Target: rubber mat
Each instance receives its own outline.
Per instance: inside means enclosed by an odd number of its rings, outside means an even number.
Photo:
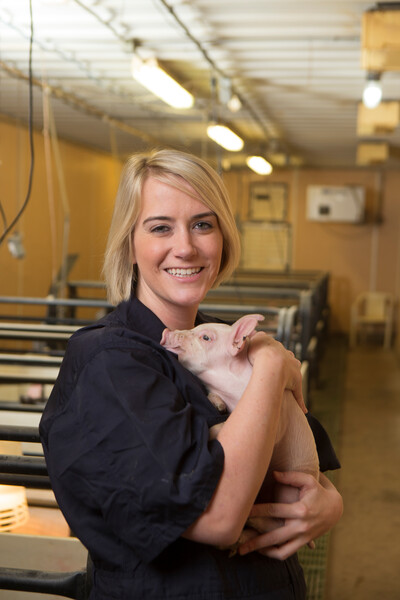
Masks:
[[[347,340],[346,336],[330,336],[324,343],[319,363],[318,375],[318,381],[313,383],[310,390],[310,410],[320,421],[327,431],[340,461],[340,427],[342,410],[341,401],[343,394],[346,368]],[[329,543],[330,535],[329,533],[316,540],[316,547],[313,551],[306,547],[300,550],[298,556],[303,568],[307,585],[307,600],[323,600],[329,552]],[[335,472],[325,473],[335,485]]]

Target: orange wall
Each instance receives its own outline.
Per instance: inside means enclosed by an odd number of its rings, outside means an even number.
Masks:
[[[46,172],[44,152],[44,137],[36,131],[34,135],[35,153],[35,165],[31,198],[16,229],[22,234],[27,257],[21,260],[13,259],[4,241],[0,248],[0,295],[10,295],[43,297],[48,294],[54,274],[59,271],[62,261],[62,247],[65,217],[63,209],[60,181],[64,178],[70,221],[68,253],[78,253],[79,257],[70,275],[76,279],[99,279],[104,249],[120,172],[121,165],[111,156],[59,140],[59,148],[62,166],[61,173],[56,168],[55,154],[52,153],[50,176]],[[0,122],[0,199],[9,225],[22,204],[26,194],[30,161],[28,135],[26,129],[7,122]],[[54,201],[49,200],[54,195]]]
[[[378,169],[325,170],[293,169],[275,171],[268,180],[286,183],[288,187],[288,218],[292,225],[293,237],[292,268],[297,269],[327,270],[331,274],[330,297],[333,329],[348,332],[351,303],[359,292],[374,289],[391,292],[398,298],[400,283],[400,172],[396,170],[387,171],[383,176]],[[70,212],[70,230],[68,251],[80,255],[70,275],[71,279],[99,279],[102,261],[121,165],[114,157],[87,148],[60,141],[59,145]],[[59,180],[53,154],[51,172],[53,181],[55,213],[54,219],[50,218],[49,197],[44,152],[44,139],[40,132],[35,132],[35,169],[31,199],[18,228],[24,239],[26,258],[17,260],[11,256],[4,242],[0,248],[0,295],[11,295],[44,297],[48,293],[54,272],[60,269],[63,219]],[[367,223],[361,225],[318,223],[306,221],[306,192],[308,184],[331,185],[356,184],[365,186],[367,197]],[[26,193],[29,166],[28,136],[26,129],[9,122],[0,120],[0,200],[10,223]],[[225,173],[224,178],[238,219],[247,220],[249,184],[263,179],[247,170]],[[51,225],[55,222],[56,242],[52,242]],[[382,223],[375,223],[381,202]]]
[[[274,171],[267,181],[285,183],[288,187],[288,219],[292,226],[292,268],[330,271],[330,283],[331,325],[334,330],[349,332],[350,306],[359,292],[373,289],[393,293],[398,300],[400,283],[400,181],[400,171],[388,171],[382,175],[378,169],[321,170],[303,169]],[[308,221],[306,217],[306,190],[309,184],[320,185],[360,185],[366,188],[366,224],[321,223]],[[225,180],[231,195],[237,215],[242,221],[247,219],[249,187],[252,182],[261,181],[261,177],[245,171],[225,174]],[[381,222],[376,222],[380,213],[382,217]]]

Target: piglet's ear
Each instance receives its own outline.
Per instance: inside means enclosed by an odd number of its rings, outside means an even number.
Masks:
[[[232,330],[229,342],[229,347],[230,351],[233,356],[239,353],[245,346],[245,339],[253,333],[259,321],[265,320],[263,316],[259,314],[249,314],[251,315],[246,315],[237,320],[231,327]]]

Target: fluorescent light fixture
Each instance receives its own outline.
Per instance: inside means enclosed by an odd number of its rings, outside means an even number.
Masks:
[[[207,135],[214,141],[221,146],[227,150],[232,151],[240,151],[244,145],[244,141],[230,129],[227,126],[214,124],[208,126],[207,131]]]
[[[268,175],[272,172],[273,168],[271,164],[265,159],[261,156],[249,156],[246,160],[247,165],[255,172],[260,175]]]
[[[381,101],[382,97],[382,90],[380,80],[380,73],[370,72],[367,76],[367,82],[364,89],[363,94],[363,101],[364,105],[368,108],[376,108]]]
[[[181,86],[161,68],[159,66],[156,59],[152,59],[143,60],[135,54],[132,59],[132,75],[137,81],[162,100],[174,108],[190,108],[194,102],[194,97]]]

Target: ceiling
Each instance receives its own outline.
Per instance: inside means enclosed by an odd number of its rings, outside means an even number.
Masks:
[[[264,153],[277,165],[301,165],[317,167],[351,167],[356,164],[357,134],[357,112],[367,74],[361,65],[362,14],[373,7],[374,3],[355,0],[32,0],[32,85],[34,126],[40,129],[52,113],[59,137],[120,155],[155,146],[172,145],[220,162],[226,168],[244,165],[247,154]],[[0,114],[27,122],[29,117],[29,57],[31,22],[28,0],[0,0]],[[131,62],[134,49],[143,58],[154,56],[196,99],[194,106],[186,111],[169,107],[132,79]],[[206,126],[212,120],[219,120],[229,124],[245,141],[244,150],[236,153],[224,151],[206,136]],[[383,99],[400,100],[400,71],[383,73]],[[232,92],[240,98],[243,107],[235,113],[225,103]],[[400,132],[398,128],[385,138],[394,146],[400,146]]]

